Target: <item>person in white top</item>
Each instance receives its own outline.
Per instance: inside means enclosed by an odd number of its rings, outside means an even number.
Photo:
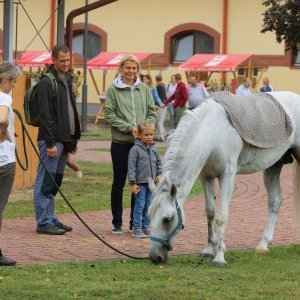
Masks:
[[[236,91],[236,95],[238,95],[243,96],[248,95],[252,93],[251,84],[251,80],[248,78],[244,78],[241,85],[238,87]]]
[[[1,229],[3,212],[5,207],[14,182],[16,164],[15,157],[15,147],[14,124],[14,115],[12,107],[12,98],[10,95],[11,90],[15,87],[15,83],[20,73],[20,71],[18,67],[12,63],[4,60],[0,65],[0,231]],[[16,264],[16,261],[5,257],[0,248],[0,266],[12,266]]]
[[[192,75],[191,77],[190,75],[190,83],[187,87],[188,93],[188,100],[189,110],[192,110],[201,105],[201,104],[205,99],[205,98],[209,96],[209,94],[206,89],[204,85],[201,83],[199,83],[196,76]]]
[[[173,75],[171,76],[171,80],[168,84],[166,88],[167,98],[167,99],[174,94],[175,90],[176,90],[177,84],[175,81],[175,75]],[[174,117],[174,110],[173,106],[174,100],[167,105],[167,110],[169,114],[170,124],[169,123],[170,129],[171,130],[173,130],[175,128]]]

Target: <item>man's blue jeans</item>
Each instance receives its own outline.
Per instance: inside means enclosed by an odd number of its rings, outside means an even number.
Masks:
[[[34,203],[35,213],[37,224],[37,228],[42,229],[46,229],[53,225],[58,224],[59,222],[54,212],[54,198],[58,191],[50,176],[46,171],[42,163],[39,161],[36,177],[34,189]],[[38,143],[41,158],[58,186],[60,187],[62,182],[65,167],[67,158],[67,153],[64,149],[64,145],[62,143],[56,142],[57,152],[57,156],[53,158],[47,155],[47,148],[45,140],[39,140]]]
[[[150,206],[152,198],[152,194],[147,183],[147,185],[139,185],[140,191],[136,194],[135,199],[134,211],[133,216],[133,222],[134,228],[149,228],[150,224],[150,220],[147,215],[149,206]]]

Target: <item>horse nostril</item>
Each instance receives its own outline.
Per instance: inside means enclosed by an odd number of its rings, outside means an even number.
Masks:
[[[163,258],[160,256],[158,256],[157,259],[157,263],[159,264],[163,262]]]

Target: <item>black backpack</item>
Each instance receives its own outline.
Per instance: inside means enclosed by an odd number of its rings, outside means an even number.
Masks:
[[[38,83],[33,86],[32,86],[28,89],[27,90],[24,97],[24,107],[25,119],[27,124],[33,126],[38,127],[40,123],[39,120],[40,119],[39,108],[38,102],[35,96]],[[52,87],[52,97],[56,96],[58,87],[57,82],[55,76],[51,73],[46,73],[41,76],[46,76],[50,79]]]

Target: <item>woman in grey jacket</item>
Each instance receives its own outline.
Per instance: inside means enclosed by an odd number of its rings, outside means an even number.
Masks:
[[[115,79],[107,91],[105,99],[105,120],[111,127],[112,138],[111,149],[111,154],[113,166],[113,181],[111,193],[111,206],[113,218],[112,222],[113,226],[112,232],[118,234],[122,233],[123,191],[126,179],[128,168],[128,154],[134,143],[135,138],[137,134],[137,124],[147,120],[154,124],[156,123],[156,112],[153,98],[150,90],[145,84],[141,83],[138,76],[140,72],[140,64],[136,57],[132,55],[124,55],[120,63],[119,68],[120,76]],[[134,198],[132,195],[131,200],[131,221],[132,219],[132,212],[134,205]],[[132,229],[132,220],[130,223],[130,229]]]

